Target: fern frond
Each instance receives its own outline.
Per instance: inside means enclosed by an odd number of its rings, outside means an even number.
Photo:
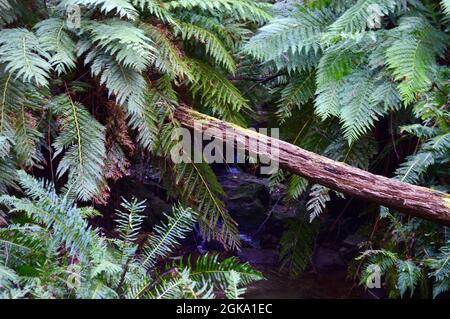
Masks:
[[[91,252],[97,241],[97,235],[81,216],[80,210],[73,206],[73,203],[65,198],[61,199],[57,196],[53,185],[42,180],[37,180],[27,174],[23,171],[18,171],[19,180],[20,184],[28,198],[19,198],[4,195],[0,197],[0,202],[5,205],[11,207],[11,211],[24,212],[31,218],[37,222],[42,224],[49,228],[52,228],[53,242],[57,243],[65,247],[71,256],[75,256],[80,259],[87,260]]]
[[[444,11],[447,15],[448,16],[450,16],[450,0],[441,0],[441,5]]]
[[[190,279],[189,270],[185,269],[174,278],[168,280],[164,280],[152,291],[148,292],[147,298],[156,299],[212,299],[214,296],[212,289],[208,288],[206,285],[200,288],[196,287],[196,283]]]
[[[119,233],[122,240],[126,242],[135,242],[141,228],[144,217],[140,215],[145,209],[145,201],[138,202],[136,198],[133,198],[131,202],[124,199],[122,199],[121,207],[127,211],[123,212],[119,210],[116,210],[117,217],[115,221],[117,225],[116,228]]]
[[[298,199],[301,195],[305,193],[307,189],[309,184],[308,180],[300,176],[296,175],[292,175],[290,179],[289,178],[289,182],[287,190],[288,196],[293,199]]]
[[[296,220],[290,221],[287,222],[286,228],[280,240],[280,255],[281,269],[287,269],[291,275],[295,277],[299,275],[310,263],[315,241],[318,234],[318,223],[310,223],[306,221],[301,217]]]
[[[241,295],[245,294],[246,288],[240,288],[238,287],[241,279],[240,274],[234,271],[231,271],[228,277],[228,286],[225,291],[227,299],[242,299]]]
[[[58,176],[61,177],[68,172],[70,187],[74,194],[81,200],[89,200],[99,194],[99,186],[103,179],[103,169],[105,161],[106,152],[105,145],[105,130],[103,126],[95,120],[89,112],[80,104],[74,101],[69,97],[65,95],[60,95],[51,102],[50,107],[61,117],[61,129],[60,133],[53,144],[56,150],[54,157],[63,152],[65,153],[58,166],[57,171]]]
[[[106,87],[110,96],[114,94],[117,104],[118,104],[126,108],[128,113],[142,115],[145,108],[145,93],[147,88],[147,84],[145,79],[141,72],[124,66],[108,54],[102,54],[95,50],[92,56],[86,56],[85,63],[87,64],[92,62],[91,67],[91,71],[93,75],[98,76],[100,75],[100,83]]]
[[[236,223],[229,214],[221,198],[224,194],[223,190],[210,166],[206,163],[195,163],[183,163],[175,164],[173,168],[174,184],[179,188],[177,192],[185,202],[189,203],[197,210],[202,236],[208,241],[213,239],[219,241],[227,247],[232,249],[240,247],[239,234]]]
[[[333,12],[326,10],[315,10],[311,11],[303,9],[288,17],[281,17],[271,20],[269,24],[260,28],[257,34],[251,38],[249,42],[245,44],[243,50],[259,60],[266,61],[281,57],[287,53],[306,56],[311,52],[317,55],[324,49],[322,38],[324,29],[335,19]]]
[[[432,127],[425,126],[421,124],[413,124],[409,125],[405,125],[400,127],[400,132],[403,133],[407,133],[415,136],[419,138],[431,138],[437,135],[438,132],[437,132],[436,128]]]
[[[21,28],[16,28],[12,29],[6,29],[0,30],[0,62],[6,65],[5,71],[13,75],[15,79],[20,78],[23,82],[28,83],[33,82],[39,86],[47,86],[50,71],[52,68],[49,62],[51,58],[41,45],[37,37],[29,30]]]
[[[371,129],[381,113],[377,105],[373,103],[371,96],[374,90],[374,84],[370,75],[366,72],[359,72],[352,75],[346,79],[346,90],[341,95],[343,108],[341,108],[340,117],[345,137],[350,145],[358,139],[358,138],[366,133]]]
[[[239,263],[237,259],[234,257],[227,258],[221,261],[218,260],[218,255],[205,255],[197,258],[194,264],[189,256],[186,264],[181,260],[176,266],[182,269],[191,269],[190,274],[190,278],[200,287],[207,285],[217,289],[226,290],[229,284],[229,278],[232,272],[233,272],[239,275],[239,284],[243,285],[247,285],[255,281],[261,280],[263,278],[261,273],[252,269],[250,265],[246,263],[245,264]]]
[[[397,285],[400,292],[400,296],[403,297],[407,290],[409,289],[411,298],[413,295],[416,287],[421,277],[421,269],[417,266],[411,261],[408,260],[406,261],[401,260],[397,262],[398,278]]]
[[[260,2],[256,2],[252,0],[174,0],[167,3],[167,7],[169,10],[182,9],[187,10],[198,9],[206,11],[213,14],[222,13],[227,13],[232,15],[240,20],[247,21],[252,21],[260,23],[263,23],[270,20],[271,16],[266,12],[270,5]]]
[[[319,62],[317,69],[317,82],[318,86],[324,85],[330,82],[341,80],[352,72],[359,63],[361,57],[361,53],[354,53],[351,46],[346,43],[340,43],[328,48],[324,53]]]
[[[26,97],[27,85],[14,78],[13,75],[6,72],[2,72],[5,70],[0,70],[0,134],[6,137],[11,137],[14,135],[8,114],[17,112],[22,104],[26,102]]]
[[[408,156],[405,163],[401,164],[399,168],[396,171],[396,179],[413,184],[417,184],[420,180],[420,179],[430,166],[434,164],[437,158],[441,156],[448,156],[448,152],[450,152],[450,133],[447,133],[433,137],[423,145],[417,154]]]
[[[292,115],[292,111],[294,107],[300,108],[300,107],[314,97],[315,93],[315,74],[316,73],[312,72],[308,74],[301,74],[282,89],[280,93],[281,95],[280,100],[278,103],[277,115],[281,124],[288,118]]]
[[[15,10],[17,5],[15,1],[9,0],[0,0],[0,26],[2,26],[5,24],[11,23],[16,20],[18,16],[16,10]]]
[[[16,182],[17,178],[16,169],[13,162],[9,159],[5,158],[7,159],[0,158],[0,193],[7,193],[8,188],[17,188],[17,184]]]
[[[310,215],[310,222],[311,222],[320,215],[321,215],[326,207],[326,203],[331,200],[330,195],[330,189],[318,184],[314,184],[311,188],[309,195],[310,197],[307,203],[307,210]]]
[[[186,78],[192,80],[193,76],[188,64],[185,60],[182,52],[171,40],[166,33],[165,30],[156,26],[148,24],[144,24],[144,27],[149,36],[152,40],[158,52],[153,62],[153,64],[158,71],[170,77],[175,80],[177,79],[182,80]]]
[[[415,100],[416,98],[415,93],[425,91],[431,86],[430,71],[430,67],[434,61],[432,52],[427,44],[422,39],[418,39],[410,36],[405,36],[395,42],[386,52],[386,59],[388,66],[392,71],[394,76],[397,81],[401,81],[399,87],[403,100],[407,104]]]
[[[339,116],[341,109],[343,105],[341,99],[341,93],[345,88],[345,81],[341,80],[337,81],[332,81],[325,84],[319,84],[317,87],[315,103],[315,112],[322,120],[326,120],[327,118],[335,116]]]
[[[139,7],[142,11],[146,11],[155,16],[159,19],[164,22],[167,22],[171,24],[177,25],[177,23],[172,15],[172,14],[160,0],[131,0],[134,6]]]
[[[58,75],[64,74],[74,69],[76,65],[75,63],[76,59],[75,54],[75,43],[72,39],[66,28],[66,20],[59,18],[50,18],[40,22],[34,26],[37,38],[38,38],[42,48],[51,56],[48,62],[49,62]]]
[[[395,0],[358,0],[356,4],[353,5],[338,18],[334,23],[330,25],[329,30],[334,33],[341,33],[345,32],[354,33],[366,31],[366,28],[371,27],[371,15],[375,14],[381,17],[394,11],[397,5]]]
[[[43,161],[43,156],[40,151],[38,146],[42,138],[42,133],[37,130],[37,120],[30,112],[26,112],[23,105],[15,121],[15,134],[14,138],[15,142],[13,150],[14,150],[14,154],[18,164],[27,167],[31,167]]]
[[[434,279],[433,290],[433,296],[435,299],[438,295],[450,290],[450,247],[447,242],[447,245],[442,246],[437,254],[431,258],[425,259],[425,264],[432,270],[429,275],[431,277]]]
[[[77,5],[86,7],[92,9],[98,9],[104,14],[114,12],[121,18],[125,17],[131,20],[136,20],[138,16],[138,13],[129,0],[65,0],[59,5],[65,8],[70,5]]]
[[[155,49],[152,44],[152,42],[145,34],[144,30],[140,29],[129,22],[125,21],[111,19],[100,22],[89,22],[84,26],[84,30],[90,33],[90,40],[93,43],[105,53],[111,56],[124,67],[139,71],[144,71],[149,65],[154,58]]]
[[[199,97],[202,107],[210,110],[215,115],[227,121],[237,124],[244,125],[245,123],[241,115],[239,112],[248,108],[248,102],[241,94],[237,88],[222,74],[217,70],[202,62],[191,60],[192,73],[194,74],[196,80],[189,83],[191,89],[194,97]]]
[[[195,214],[191,209],[187,209],[180,207],[174,207],[171,215],[165,215],[167,221],[160,225],[155,226],[153,235],[149,240],[149,242],[145,245],[140,263],[144,268],[149,269],[153,268],[153,267],[160,258],[167,257],[175,247],[179,245],[179,240],[184,239],[189,232],[192,231],[193,226],[196,219]]]
[[[396,265],[399,260],[399,258],[397,254],[387,250],[381,249],[379,250],[368,250],[364,251],[361,255],[356,258],[356,260],[367,260],[369,264],[375,264],[379,266],[382,273],[384,273]]]
[[[137,131],[137,141],[144,149],[150,152],[154,151],[158,151],[159,144],[165,135],[161,133],[162,128],[161,127],[167,115],[173,112],[178,104],[176,92],[173,89],[170,77],[166,76],[161,78],[145,91],[145,102],[140,112],[128,112],[128,122],[129,126]],[[166,148],[170,149],[170,145]],[[169,126],[170,130],[173,127]]]
[[[228,50],[219,38],[213,33],[194,24],[182,22],[179,26],[179,28],[181,35],[184,40],[194,39],[198,43],[204,46],[207,54],[211,56],[215,61],[218,64],[222,66],[231,73],[234,73],[236,70],[236,66],[234,60],[232,56]]]

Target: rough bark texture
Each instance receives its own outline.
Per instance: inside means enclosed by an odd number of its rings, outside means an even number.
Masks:
[[[305,150],[289,143],[263,135],[217,119],[212,117],[206,116],[188,108],[179,108],[173,116],[186,128],[194,129],[194,121],[202,124],[201,130],[220,140],[227,142],[233,141],[236,148],[255,154],[266,156],[272,160],[278,161],[281,168],[337,191],[362,199],[375,202],[381,205],[392,208],[407,214],[450,226],[450,195],[422,187],[416,186],[370,173],[366,171],[338,162]],[[260,142],[269,146],[265,150],[258,149],[256,143],[248,143],[249,136],[258,138]]]

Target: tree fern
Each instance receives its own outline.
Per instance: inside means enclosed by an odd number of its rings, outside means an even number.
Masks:
[[[441,6],[442,6],[445,13],[449,16],[450,16],[450,1],[448,0],[442,0],[441,2]]]
[[[99,186],[103,178],[102,174],[106,154],[105,145],[104,127],[94,119],[90,113],[80,104],[74,101],[69,97],[64,94],[54,99],[50,106],[61,117],[61,131],[53,145],[56,150],[55,157],[64,151],[64,156],[58,166],[57,171],[58,176],[61,177],[68,172],[70,187],[80,200],[88,200],[98,195],[99,190]]]
[[[107,14],[112,12],[116,13],[120,18],[125,17],[131,20],[137,20],[138,13],[131,3],[131,1],[125,0],[65,0],[59,5],[64,8],[70,5],[78,5],[93,9],[99,9],[102,13]]]
[[[38,38],[42,48],[44,50],[51,56],[48,62],[49,62],[58,75],[64,74],[75,68],[75,63],[76,59],[74,53],[76,45],[66,28],[66,21],[60,18],[51,18],[40,22],[34,26]]]
[[[291,221],[286,224],[286,229],[280,240],[281,249],[280,250],[280,255],[281,269],[286,269],[292,277],[298,276],[310,263],[318,230],[319,225],[316,223],[311,224],[304,219],[302,215],[298,219]]]
[[[239,112],[248,108],[247,100],[243,97],[239,91],[223,74],[204,63],[192,60],[191,62],[192,72],[195,77],[195,81],[190,82],[189,84],[194,96],[198,96],[203,107],[211,110],[211,112],[227,121],[243,125],[244,123],[243,119]]]
[[[181,35],[184,40],[193,39],[198,43],[204,45],[206,53],[214,59],[216,63],[222,66],[231,73],[234,73],[236,70],[236,66],[233,58],[230,53],[220,39],[213,33],[198,26],[194,24],[188,23],[180,23],[180,29]]]
[[[334,33],[346,32],[355,33],[364,31],[368,27],[370,27],[371,14],[375,13],[380,16],[384,16],[391,12],[393,12],[396,7],[396,1],[392,0],[359,0],[342,14],[334,23],[330,25],[329,30]]]
[[[279,103],[277,114],[281,123],[283,123],[287,118],[291,116],[293,107],[299,108],[308,101],[314,97],[315,91],[315,75],[313,72],[308,74],[302,74],[300,75],[285,87],[280,92],[281,97]]]
[[[6,29],[0,30],[0,63],[4,63],[6,72],[13,74],[14,78],[19,78],[25,82],[33,82],[38,85],[43,86],[47,86],[51,66],[49,62],[50,56],[41,45],[37,37],[32,32],[22,28],[16,28],[14,29]]]
[[[189,10],[199,8],[199,9],[213,13],[219,12],[228,13],[238,17],[238,19],[257,22],[261,23],[270,19],[271,17],[266,11],[267,5],[249,0],[208,0],[174,0],[167,3],[167,7],[172,10],[175,9],[185,9]]]
[[[125,67],[133,69],[137,71],[142,71],[147,67],[154,57],[154,48],[150,40],[145,34],[143,30],[134,26],[129,22],[118,20],[107,20],[100,23],[96,22],[91,22],[83,28],[90,33],[90,41],[105,53],[114,56],[115,60]]]
[[[218,182],[211,168],[206,163],[181,163],[174,166],[174,171],[176,179],[176,184],[179,188],[179,192],[182,198],[193,201],[199,213],[199,219],[202,235],[207,240],[215,239],[221,242],[226,246],[232,249],[240,247],[238,230],[235,222],[227,211],[221,198],[224,194],[222,187]]]

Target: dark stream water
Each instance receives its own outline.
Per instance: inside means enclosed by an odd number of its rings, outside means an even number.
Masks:
[[[277,269],[260,269],[263,273],[266,279],[253,284],[247,288],[245,298],[252,299],[345,299],[350,298],[355,299],[367,297],[362,290],[351,282],[347,280],[347,276],[346,271],[341,270],[337,270],[324,273],[305,272],[296,279],[291,279],[285,274],[280,273]]]
[[[241,235],[242,249],[238,256],[243,262],[248,262],[263,274],[266,279],[250,285],[247,289],[245,298],[372,298],[352,281],[347,279],[347,263],[349,259],[345,252],[354,249],[357,244],[354,240],[348,240],[352,235],[351,231],[337,238],[318,243],[311,258],[313,264],[296,279],[290,278],[288,274],[279,271],[279,260],[280,238],[283,233],[286,222],[296,218],[301,203],[294,205],[288,205],[283,202],[287,191],[281,188],[273,193],[269,191],[267,178],[255,176],[252,172],[246,172],[237,168],[216,171],[218,179],[226,194],[224,201],[230,214],[238,222]],[[116,188],[116,195],[111,196],[119,205],[121,196],[127,197],[136,196],[141,199],[147,199],[147,209],[146,214],[149,218],[149,226],[154,225],[164,212],[170,211],[172,203],[168,202],[164,188],[160,185],[158,173],[153,170],[146,170],[137,166],[129,178],[125,180]],[[221,245],[203,242],[197,228],[197,235],[191,237],[181,249],[183,255],[197,255],[203,253],[223,252]]]
[[[279,226],[294,216],[296,211],[282,205],[283,189],[276,195],[267,193],[268,183],[267,179],[254,176],[243,172],[234,167],[218,173],[218,179],[227,194],[225,202],[231,214],[240,224],[241,240],[244,247],[239,255],[240,259],[248,262],[264,274],[265,279],[249,286],[244,298],[255,299],[298,299],[309,298],[315,299],[372,298],[353,281],[349,280],[345,262],[339,255],[340,245],[333,243],[318,248],[318,252],[313,256],[313,264],[315,261],[320,269],[315,266],[301,274],[298,278],[294,279],[285,273],[280,272],[278,258],[279,240],[284,228]]]

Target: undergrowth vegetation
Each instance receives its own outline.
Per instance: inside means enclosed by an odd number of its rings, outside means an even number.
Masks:
[[[450,73],[449,40],[450,2],[421,0],[287,0],[278,1],[230,0],[0,0],[0,296],[6,298],[210,298],[215,296],[240,297],[245,290],[241,287],[263,277],[260,273],[233,257],[225,259],[215,255],[168,260],[197,222],[204,240],[219,242],[226,250],[235,251],[240,249],[239,227],[226,209],[225,194],[212,168],[206,163],[174,163],[169,155],[174,144],[172,134],[180,125],[173,115],[181,105],[244,127],[255,120],[259,109],[267,110],[272,124],[279,127],[283,140],[337,161],[408,183],[448,192],[450,172]],[[362,213],[367,222],[360,229],[369,238],[361,247],[361,256],[353,260],[352,273],[364,286],[374,265],[381,269],[384,285],[392,297],[438,297],[450,290],[450,245],[447,228],[382,207],[367,205]],[[272,186],[285,184],[290,202],[300,207],[298,216],[289,222],[280,243],[281,267],[296,276],[307,268],[330,203],[350,197],[280,169],[269,178]],[[180,202],[150,234],[142,232],[144,203],[136,199],[123,199],[122,210],[115,212],[115,236],[105,235],[102,227],[94,227],[91,221],[105,214],[113,184],[128,174],[131,163],[147,158],[161,173],[161,181],[171,199]]]
[[[101,230],[89,226],[87,219],[100,213],[91,207],[77,207],[73,199],[68,196],[69,193],[57,194],[53,184],[44,180],[37,180],[24,172],[19,170],[19,182],[27,197],[21,198],[5,195],[0,197],[0,203],[10,208],[9,213],[13,216],[8,224],[0,229],[0,298],[72,298],[95,299],[101,298],[154,299],[174,299],[187,298],[191,299],[214,298],[216,292],[221,292],[231,299],[239,298],[246,290],[239,286],[261,279],[262,275],[246,264],[239,263],[232,257],[219,261],[217,256],[203,255],[194,262],[188,261],[171,262],[167,260],[191,230],[196,219],[196,212],[181,206],[175,207],[162,224],[155,226],[153,234],[144,240],[139,239],[144,218],[142,214],[146,204],[135,199],[129,201],[123,200],[122,209],[117,211],[115,220],[117,237],[109,238],[103,234]]]

